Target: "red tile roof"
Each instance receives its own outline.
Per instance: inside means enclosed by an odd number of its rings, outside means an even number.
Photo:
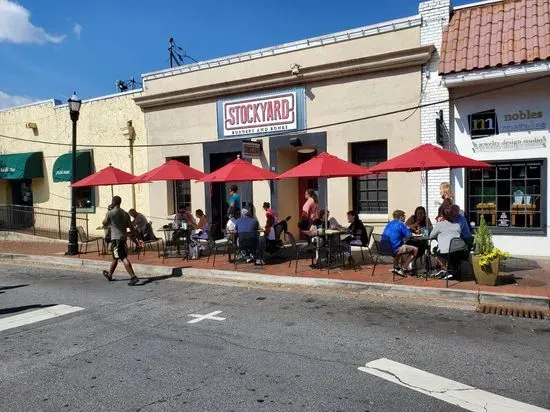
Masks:
[[[503,1],[456,10],[448,26],[444,28],[440,56],[439,71],[441,75],[465,71],[528,63],[550,59],[550,0],[503,0]]]

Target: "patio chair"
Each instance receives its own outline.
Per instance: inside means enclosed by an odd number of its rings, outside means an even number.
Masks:
[[[89,237],[88,235],[82,226],[77,226],[77,230],[79,238],[80,244],[79,250],[79,254],[82,254],[82,247],[84,246],[85,250],[84,251],[85,255],[87,252],[88,244],[91,243],[96,243],[98,256],[101,256],[100,241],[103,242],[103,237]]]
[[[139,259],[141,253],[145,256],[146,249],[149,245],[150,250],[153,251],[153,245],[156,244],[157,246],[157,254],[159,259],[161,256],[161,244],[164,252],[164,240],[161,238],[157,238],[154,234],[153,228],[150,222],[146,224],[145,233],[149,235],[145,236],[141,233],[139,237],[142,242],[143,242],[144,246],[138,250],[137,257]],[[163,263],[165,257],[162,253]]]
[[[369,253],[372,262],[373,261],[374,261],[371,250],[370,246],[372,234],[374,230],[374,227],[372,226],[365,225],[367,236],[367,241],[366,245],[363,245],[359,240],[359,243],[354,243],[353,239],[350,243],[352,245],[350,246],[355,246],[360,248],[361,253],[363,262],[365,262],[364,251],[362,250],[366,249]],[[357,235],[360,236],[360,233]]]
[[[297,273],[298,267],[298,262],[301,256],[307,256],[311,257],[311,261],[312,265],[315,253],[315,246],[309,243],[308,244],[302,243],[297,243],[294,237],[291,232],[286,232],[285,235],[290,240],[291,246],[291,253],[289,263],[289,268],[290,268],[293,260],[295,260],[295,273]]]
[[[444,279],[446,288],[448,288],[448,283],[451,278],[456,278],[458,271],[459,263],[463,260],[467,260],[469,256],[469,250],[462,239],[459,237],[451,239],[449,249],[449,253],[448,258],[444,258],[441,254],[437,254],[438,259],[444,262],[444,266],[436,275],[436,277],[440,277]]]
[[[234,261],[235,271],[237,268],[237,264],[245,260],[242,256],[242,252],[251,252],[254,256],[254,261],[258,245],[259,239],[259,235],[257,231],[253,232],[239,232],[236,240],[233,244],[235,253],[234,254]]]
[[[384,237],[380,234],[372,234],[373,239],[376,251],[376,258],[373,262],[373,268],[371,276],[374,276],[375,269],[377,265],[380,258],[386,256],[392,258],[392,263],[393,267],[392,272],[393,277],[392,280],[395,281],[396,265],[396,256],[393,250],[390,240],[386,237]]]
[[[221,251],[229,255],[233,244],[231,241],[225,238],[219,239],[215,239],[214,235],[220,231],[219,224],[213,223],[210,227],[208,233],[207,247],[208,251],[208,255],[207,264],[209,261],[211,256],[213,256],[213,267],[215,264],[216,254]]]

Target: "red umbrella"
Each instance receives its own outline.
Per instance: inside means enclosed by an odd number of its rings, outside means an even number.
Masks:
[[[278,179],[297,178],[331,178],[342,177],[363,176],[370,173],[368,169],[361,166],[341,159],[326,152],[324,152],[278,176]]]
[[[113,193],[112,185],[130,184],[134,183],[136,176],[109,165],[109,166],[89,176],[78,181],[71,185],[73,187],[110,186]]]
[[[368,169],[370,173],[379,173],[395,171],[402,172],[406,172],[425,171],[426,188],[428,187],[428,170],[434,170],[448,168],[487,168],[492,166],[490,164],[472,159],[443,149],[437,146],[430,144],[423,144],[407,152],[379,164]],[[428,190],[426,189],[426,210],[428,210]]]
[[[328,153],[324,152],[280,175],[277,179],[298,178],[331,178],[344,177],[363,176],[370,173],[368,169],[361,166],[341,159]],[[328,191],[325,191],[325,204],[328,205]],[[327,227],[328,215],[329,214],[325,213],[325,227]]]
[[[200,182],[217,183],[249,181],[273,180],[277,179],[277,175],[265,169],[256,166],[244,160],[237,158],[237,159],[198,180]]]
[[[170,160],[162,165],[147,172],[141,175],[135,179],[134,183],[141,183],[155,181],[191,180],[198,180],[205,176],[205,174],[177,160]]]

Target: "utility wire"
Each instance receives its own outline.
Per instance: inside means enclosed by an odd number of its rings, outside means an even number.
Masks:
[[[457,101],[476,96],[487,94],[544,79],[549,78],[550,74],[534,78],[521,81],[485,90],[470,93],[456,97],[418,105],[411,107],[385,112],[367,116],[351,119],[295,130],[288,132],[286,131],[282,132],[270,133],[269,136],[276,136],[299,133],[357,122],[393,115],[419,109]],[[207,141],[204,140],[193,142],[154,144],[139,144],[132,146],[135,148],[161,147],[185,146],[197,144],[216,142],[218,139]],[[6,135],[0,133],[0,137],[23,142],[37,143],[56,146],[72,146],[71,143],[63,143],[37,140],[27,139]],[[93,148],[127,148],[127,145],[109,145],[87,144],[79,144],[78,147]]]

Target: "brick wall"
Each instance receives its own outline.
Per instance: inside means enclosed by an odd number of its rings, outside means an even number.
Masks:
[[[449,22],[451,6],[450,0],[431,0],[420,3],[419,12],[422,17],[421,36],[421,45],[434,45],[436,49],[430,61],[424,65],[422,78],[423,90],[421,102],[425,104],[446,100],[449,98],[449,91],[443,84],[438,74],[439,54],[444,26]],[[443,119],[446,126],[450,129],[450,104],[446,102],[421,108],[421,143],[427,143],[436,144],[436,119],[440,110],[443,110]],[[450,172],[447,168],[443,170],[432,171],[428,172],[428,213],[431,219],[435,218],[440,201],[439,190],[439,183],[450,180]],[[425,182],[423,176],[422,193],[422,204],[425,204],[425,197],[426,191]],[[450,150],[450,141],[447,137],[444,142],[444,148]]]

